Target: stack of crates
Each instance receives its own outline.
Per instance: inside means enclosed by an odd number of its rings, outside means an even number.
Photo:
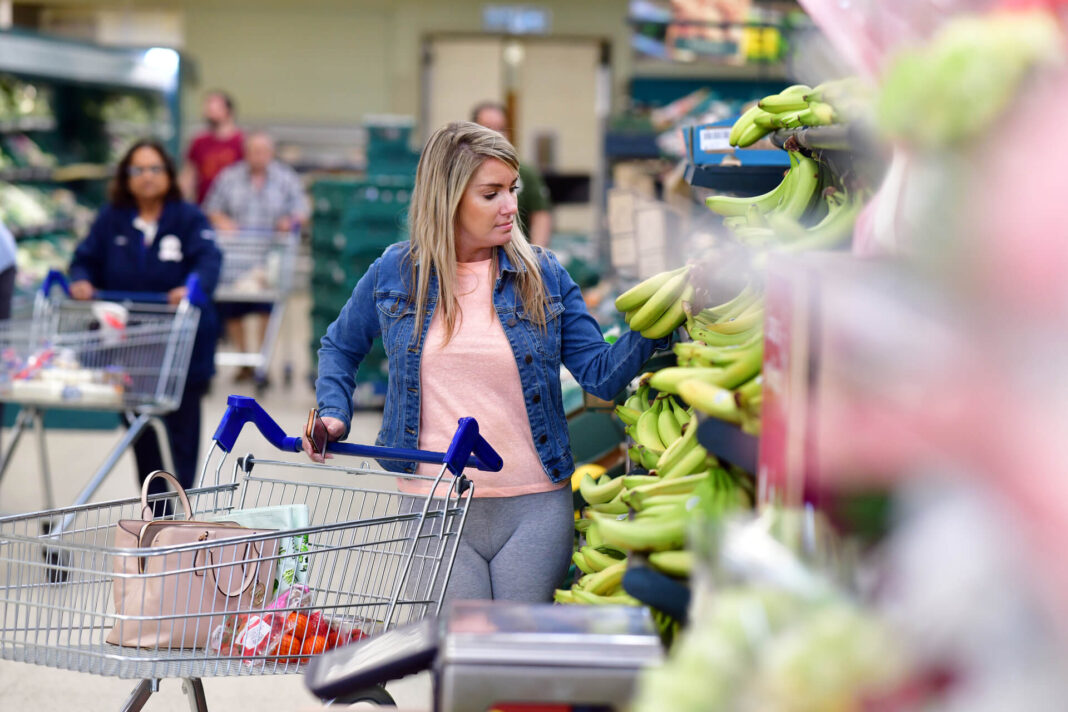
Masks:
[[[412,182],[397,177],[383,176],[360,179],[321,178],[312,185],[314,208],[311,234],[313,266],[311,280],[312,302],[312,324],[311,341],[312,363],[317,366],[317,352],[320,340],[330,323],[335,320],[360,278],[390,244],[407,239],[406,220]],[[384,401],[388,371],[385,354],[380,341],[376,340],[357,372],[357,406],[376,407]]]
[[[381,117],[367,119],[367,170],[364,178],[323,178],[312,184],[313,209],[312,234],[312,363],[317,366],[317,352],[321,337],[349,298],[357,282],[388,245],[407,239],[407,216],[418,158],[410,147],[413,125],[411,119],[400,117]],[[388,364],[380,340],[376,340],[357,372],[356,406],[376,407],[384,402],[388,377]]]

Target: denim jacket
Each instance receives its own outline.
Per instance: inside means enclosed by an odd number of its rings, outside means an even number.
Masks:
[[[533,440],[546,475],[555,483],[568,478],[574,469],[561,395],[560,364],[564,364],[588,393],[611,400],[639,371],[657,346],[665,346],[671,339],[649,340],[629,330],[613,344],[607,344],[598,325],[586,308],[580,290],[551,252],[537,250],[547,297],[547,328],[541,329],[524,310],[517,291],[515,275],[525,266],[513,266],[503,250],[497,250],[499,274],[493,289],[493,303],[515,356]],[[337,318],[320,341],[318,378],[316,386],[320,414],[341,419],[350,428],[356,371],[376,336],[381,335],[388,360],[388,385],[382,427],[375,444],[393,447],[417,448],[420,422],[420,372],[421,350],[412,339],[416,310],[411,283],[408,242],[391,245],[364,274]],[[427,333],[437,301],[437,280],[431,277],[426,315],[419,327],[422,337]],[[414,472],[415,463],[382,464],[394,472]]]

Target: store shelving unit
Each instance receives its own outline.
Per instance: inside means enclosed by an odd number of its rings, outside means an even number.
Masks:
[[[684,177],[691,186],[744,195],[758,195],[774,188],[782,179],[784,167],[775,165],[739,166],[700,166],[688,163],[685,170]]]
[[[14,31],[0,32],[0,82],[32,99],[30,107],[9,101],[6,116],[0,118],[0,147],[8,155],[0,172],[0,182],[30,189],[31,198],[63,189],[73,192],[78,205],[91,212],[104,201],[105,182],[112,174],[114,163],[129,142],[142,137],[157,138],[176,154],[179,122],[180,59],[178,53],[168,48],[117,49]],[[10,226],[19,238],[55,234],[69,234],[73,225],[70,215],[58,214],[46,225]],[[20,146],[30,149],[19,153]]]

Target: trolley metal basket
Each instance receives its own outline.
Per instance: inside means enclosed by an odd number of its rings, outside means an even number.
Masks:
[[[416,495],[397,490],[398,474],[362,462],[359,466],[319,465],[308,462],[261,460],[249,454],[236,460],[227,481],[222,471],[242,426],[252,422],[272,446],[289,453],[301,450],[301,438],[287,436],[251,397],[231,396],[202,471],[201,482],[215,481],[187,492],[197,519],[236,517],[241,510],[269,505],[308,505],[309,526],[273,533],[245,535],[225,540],[228,546],[246,547],[282,536],[306,539],[306,586],[314,598],[273,612],[267,599],[225,611],[234,626],[271,615],[272,624],[294,612],[325,616],[342,629],[373,635],[438,613],[473,492],[473,484],[462,475],[466,466],[498,472],[502,460],[479,434],[475,420],[463,418],[446,453],[333,443],[330,452],[368,458],[440,463],[438,477],[421,477],[431,494]],[[221,581],[224,564],[211,563],[206,549],[219,541],[152,548],[116,548],[113,543],[117,521],[140,518],[141,500],[128,499],[0,518],[0,658],[140,681],[122,709],[139,710],[162,678],[181,677],[194,710],[206,710],[201,677],[302,672],[304,662],[290,653],[227,648],[225,644],[196,649],[119,647],[105,642],[110,629],[118,623],[133,627],[148,619],[115,612],[113,584],[118,577],[150,579],[153,571],[180,572],[179,557],[194,551],[192,573],[211,571]],[[217,640],[220,612],[153,617],[151,623],[189,628],[212,625]],[[111,573],[132,556],[147,562],[139,574]],[[280,567],[284,553],[251,557],[258,567]],[[40,534],[39,525],[43,519],[64,521],[61,533]],[[178,508],[174,493],[151,496],[150,500],[169,499]]]
[[[165,464],[172,461],[160,415],[173,411],[180,403],[198,326],[203,295],[194,274],[187,283],[188,295],[178,306],[168,306],[166,294],[98,291],[96,301],[86,302],[50,296],[57,285],[69,296],[67,282],[61,273],[51,272],[36,296],[32,317],[0,322],[0,402],[16,403],[21,406],[0,466],[0,480],[5,474],[24,431],[32,426],[36,432],[41,477],[47,508],[55,507],[45,443],[44,412],[51,409],[125,412],[131,425],[72,504],[86,503],[123,454],[136,441],[145,427],[156,428]]]
[[[215,303],[248,303],[270,305],[270,310],[263,340],[258,350],[245,352],[220,350],[216,352],[216,364],[220,366],[242,366],[254,368],[257,385],[265,385],[269,366],[279,336],[287,299],[293,287],[299,234],[295,232],[278,233],[263,231],[217,231],[216,242],[223,255],[222,271],[214,295]],[[287,384],[292,378],[292,369],[287,360],[285,377]]]

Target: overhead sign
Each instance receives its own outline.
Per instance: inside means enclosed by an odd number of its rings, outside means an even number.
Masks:
[[[483,6],[483,30],[489,32],[515,34],[547,34],[551,28],[551,13],[547,8],[531,5],[507,5],[489,4]]]

